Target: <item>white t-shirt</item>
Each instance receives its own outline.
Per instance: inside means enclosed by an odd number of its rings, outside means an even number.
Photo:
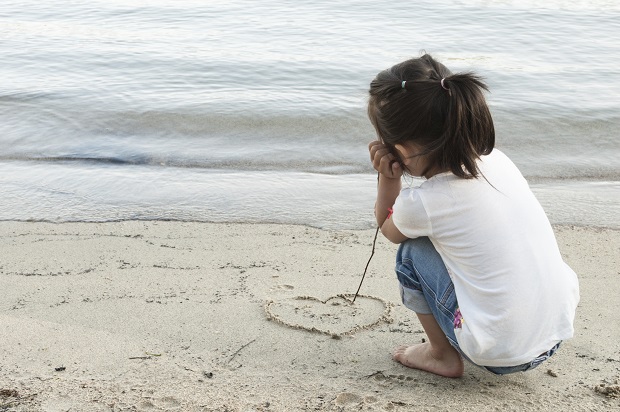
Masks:
[[[482,157],[478,164],[482,174],[476,179],[464,179],[447,172],[433,176],[418,187],[403,189],[393,207],[393,222],[402,233],[410,238],[428,236],[442,258],[453,281],[460,311],[463,319],[462,325],[455,332],[460,348],[474,363],[485,366],[513,366],[529,362],[559,342],[573,336],[573,322],[579,298],[578,277],[562,259],[552,228],[542,208],[516,166],[497,148],[490,155]]]

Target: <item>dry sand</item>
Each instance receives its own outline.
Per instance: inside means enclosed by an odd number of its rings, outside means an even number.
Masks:
[[[620,231],[557,226],[556,231],[563,256],[579,275],[582,297],[576,321],[576,334],[546,364],[527,373],[498,377],[467,364],[464,378],[448,379],[406,368],[392,361],[388,352],[397,344],[420,342],[424,335],[414,315],[400,305],[393,268],[395,246],[381,238],[361,292],[374,298],[360,298],[353,307],[335,295],[355,292],[370,251],[374,231],[327,231],[300,226],[161,222],[140,222],[55,224],[2,222],[0,226],[0,411],[275,411],[342,410],[395,411],[620,410],[618,383],[620,373]],[[314,333],[267,319],[275,316],[285,323],[316,329]]]

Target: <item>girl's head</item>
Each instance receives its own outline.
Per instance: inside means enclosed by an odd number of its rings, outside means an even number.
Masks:
[[[430,171],[451,171],[457,176],[466,178],[479,176],[476,161],[481,155],[489,154],[494,146],[495,136],[492,118],[483,94],[487,88],[480,78],[471,73],[453,74],[442,64],[426,54],[421,57],[405,61],[379,73],[370,85],[368,111],[370,119],[382,141],[399,157],[401,164],[408,164],[412,158],[423,158],[425,167],[420,175],[425,175]]]

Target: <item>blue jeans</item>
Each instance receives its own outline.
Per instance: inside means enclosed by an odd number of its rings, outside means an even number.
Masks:
[[[426,236],[405,241],[400,245],[397,255],[396,272],[400,285],[401,297],[404,305],[415,312],[421,314],[432,314],[436,320],[452,346],[467,360],[475,365],[461,350],[455,335],[454,328],[455,313],[458,307],[458,303],[453,284],[443,261],[431,242]],[[548,351],[540,355],[531,361],[520,365],[505,367],[489,367],[481,365],[476,365],[488,371],[498,375],[526,371],[534,368],[553,355],[560,345],[560,342]]]

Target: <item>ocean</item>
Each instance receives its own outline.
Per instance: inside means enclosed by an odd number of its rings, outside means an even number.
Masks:
[[[368,160],[367,144],[376,137],[366,116],[367,88],[376,73],[401,61],[427,51],[454,71],[475,71],[485,78],[491,90],[487,98],[495,121],[498,147],[510,156],[524,174],[553,223],[620,228],[620,4],[615,1],[512,1],[508,0],[414,1],[319,1],[121,0],[5,0],[0,7],[0,220],[68,222],[72,221],[105,222],[131,219],[302,224],[331,229],[364,229],[374,227],[376,176]]]

